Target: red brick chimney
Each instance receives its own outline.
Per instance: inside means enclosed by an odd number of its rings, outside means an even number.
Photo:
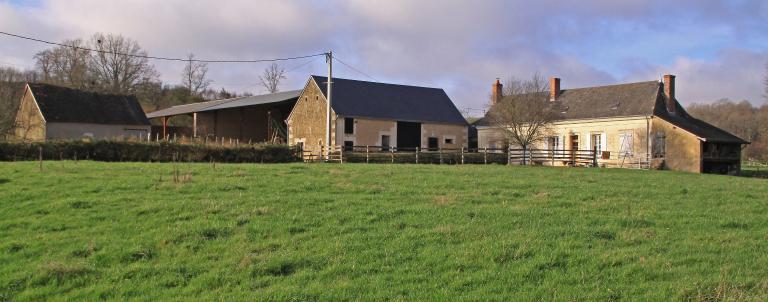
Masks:
[[[559,96],[561,92],[560,85],[561,79],[556,77],[552,77],[551,79],[550,77],[550,101],[555,101]]]
[[[663,76],[664,93],[666,100],[666,107],[669,113],[675,113],[675,75],[667,74]]]
[[[495,105],[500,102],[503,97],[503,85],[501,84],[499,79],[497,78],[495,83],[492,86],[492,88],[491,105]]]

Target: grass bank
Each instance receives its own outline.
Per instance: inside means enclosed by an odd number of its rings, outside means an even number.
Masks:
[[[655,171],[544,167],[329,164],[289,164],[267,165],[233,164],[172,164],[72,162],[45,162],[42,174],[34,162],[0,163],[0,300],[291,300],[578,300],[768,300],[768,181],[761,179]]]

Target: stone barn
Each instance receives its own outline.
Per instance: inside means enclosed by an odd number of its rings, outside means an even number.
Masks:
[[[382,83],[338,78],[332,78],[331,99],[330,145],[351,148],[355,146],[369,146],[400,151],[413,151],[417,148],[428,150],[463,148],[468,146],[468,124],[446,93],[441,88],[434,88]],[[326,145],[327,77],[311,75],[288,119],[289,144],[302,146],[303,150],[319,155],[322,147]]]
[[[150,130],[150,124],[139,103],[134,96],[90,92],[47,84],[30,83],[25,86],[11,135],[12,139],[24,141],[39,141],[90,138],[99,139],[125,138],[130,137],[145,138]]]

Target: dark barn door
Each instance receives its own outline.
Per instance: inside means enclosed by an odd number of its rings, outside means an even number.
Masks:
[[[421,123],[411,122],[405,122],[397,121],[397,146],[398,150],[408,151],[413,150],[420,146],[421,140]]]

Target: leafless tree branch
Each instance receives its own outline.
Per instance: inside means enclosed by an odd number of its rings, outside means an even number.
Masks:
[[[262,86],[266,88],[269,93],[274,93],[279,92],[279,85],[282,80],[286,78],[284,69],[280,67],[277,63],[272,63],[269,67],[265,69],[263,75],[259,77]]]

